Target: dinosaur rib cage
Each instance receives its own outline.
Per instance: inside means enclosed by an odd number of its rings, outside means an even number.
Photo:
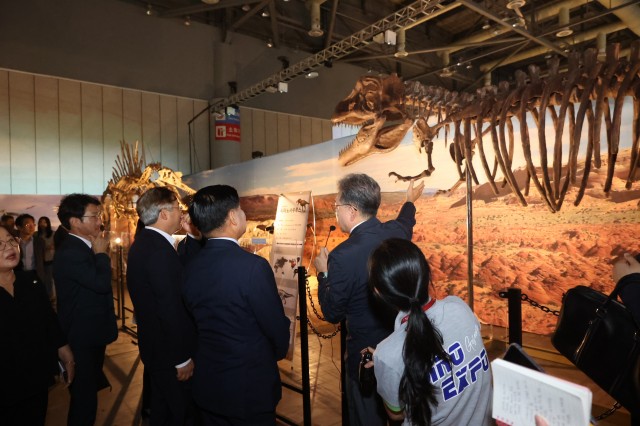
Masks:
[[[454,156],[460,179],[464,179],[463,160],[472,157],[475,148],[479,151],[481,163],[488,180],[497,196],[496,172],[499,167],[507,184],[523,205],[528,205],[511,169],[514,150],[514,127],[519,123],[520,137],[528,175],[526,187],[532,182],[552,213],[560,210],[569,186],[577,184],[578,154],[581,147],[581,136],[586,118],[587,138],[585,166],[574,205],[578,205],[583,197],[591,167],[600,168],[601,128],[605,125],[607,149],[607,171],[604,190],[607,194],[611,188],[619,145],[623,103],[626,96],[632,98],[633,106],[631,163],[625,187],[630,189],[638,167],[640,124],[640,41],[632,43],[630,58],[619,58],[619,45],[608,45],[604,61],[599,60],[595,49],[586,50],[583,55],[574,53],[569,56],[568,72],[559,73],[559,59],[550,59],[548,75],[543,78],[538,67],[530,66],[527,72],[517,71],[515,88],[505,82],[480,89],[474,94],[452,92],[438,86],[424,86],[416,82],[405,82],[402,111],[415,120],[414,135],[420,147],[426,148],[429,159],[429,174],[433,170],[429,147],[441,129],[445,129],[445,140],[449,131],[453,131]],[[527,122],[528,117],[532,118],[537,128],[540,159],[540,167],[536,169],[531,156],[531,144]],[[546,131],[547,112],[551,118],[554,131],[552,167],[548,167]],[[482,136],[489,133],[495,156],[492,170],[485,156]],[[568,120],[569,151],[566,165],[562,165],[562,137]],[[477,178],[471,161],[465,162],[477,184]],[[392,173],[400,179],[410,179]]]

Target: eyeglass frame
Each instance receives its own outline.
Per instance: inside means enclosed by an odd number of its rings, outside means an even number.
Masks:
[[[7,248],[9,246],[15,247],[19,247],[20,245],[20,241],[16,238],[11,238],[10,240],[4,241],[0,240],[0,252],[4,252]]]
[[[334,203],[334,210],[337,211],[338,207],[343,206],[348,206],[352,208],[356,211],[358,211],[358,209],[354,206],[351,204],[340,204]]]

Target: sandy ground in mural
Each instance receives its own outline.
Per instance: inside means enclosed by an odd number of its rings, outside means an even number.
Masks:
[[[637,182],[631,190],[625,190],[624,185],[629,163],[629,151],[619,153],[612,191],[608,196],[602,192],[606,171],[605,163],[601,169],[592,171],[589,186],[579,207],[573,205],[577,189],[570,190],[560,213],[551,214],[532,186],[527,198],[529,205],[524,208],[506,188],[497,197],[487,184],[474,187],[473,220],[474,308],[481,321],[503,326],[507,326],[507,301],[498,297],[498,292],[512,286],[518,287],[531,299],[554,310],[560,310],[563,292],[577,285],[587,285],[608,293],[613,287],[611,276],[611,261],[624,252],[640,253],[640,191]],[[467,299],[467,260],[466,189],[464,184],[454,192],[435,196],[423,196],[417,203],[417,220],[413,240],[425,252],[433,271],[433,279],[438,299],[450,293]],[[335,200],[335,194],[314,197],[316,248],[324,246],[331,225],[336,225],[332,204]],[[557,318],[523,302],[523,330],[546,335],[554,331]],[[277,196],[243,197],[243,205],[250,219],[267,220],[274,217]],[[395,217],[404,199],[404,193],[385,193],[378,217],[384,221]],[[314,249],[313,228],[308,230],[303,263],[306,267]],[[330,236],[327,246],[331,250],[348,236],[337,229]],[[524,181],[525,173],[519,172],[519,178]]]

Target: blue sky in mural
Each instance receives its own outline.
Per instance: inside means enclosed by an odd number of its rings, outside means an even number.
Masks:
[[[404,182],[396,182],[394,178],[388,176],[389,172],[394,171],[401,175],[417,175],[427,168],[427,158],[425,152],[419,153],[412,141],[412,133],[408,132],[399,147],[389,153],[371,155],[347,167],[341,167],[337,160],[339,151],[350,143],[354,136],[344,137],[323,143],[216,169],[185,177],[186,183],[195,188],[218,183],[224,183],[235,187],[241,195],[274,194],[310,190],[316,195],[336,193],[336,180],[349,173],[366,173],[378,181],[385,192],[404,191],[408,184]],[[444,130],[434,142],[433,161],[435,172],[424,181],[428,192],[452,187],[458,179],[457,170],[449,154],[450,133],[445,145]],[[623,110],[620,149],[631,147],[631,125],[633,110],[631,102],[628,98]],[[540,159],[537,127],[530,116],[528,126],[534,165],[539,166]],[[515,141],[514,168],[524,167],[524,158],[520,141],[519,123],[514,120],[514,133]],[[546,140],[548,163],[551,166],[555,133],[551,126],[552,120],[547,115]],[[484,139],[484,149],[491,168],[494,160],[491,138],[487,134]],[[486,182],[477,149],[473,159],[474,167],[481,183]],[[563,165],[568,157],[568,123],[563,134]],[[585,120],[581,145],[581,159],[583,159],[587,141]],[[603,127],[602,138],[602,152],[606,153],[606,138]]]

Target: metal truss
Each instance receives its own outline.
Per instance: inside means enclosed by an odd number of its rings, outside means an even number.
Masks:
[[[419,0],[344,39],[309,57],[293,65],[230,97],[221,100],[207,107],[212,111],[220,111],[229,105],[236,105],[255,97],[265,92],[267,88],[276,86],[280,82],[286,82],[312,71],[315,67],[348,55],[367,45],[374,36],[389,30],[399,30],[420,20],[424,21],[430,15],[435,13],[437,8],[443,0]]]

